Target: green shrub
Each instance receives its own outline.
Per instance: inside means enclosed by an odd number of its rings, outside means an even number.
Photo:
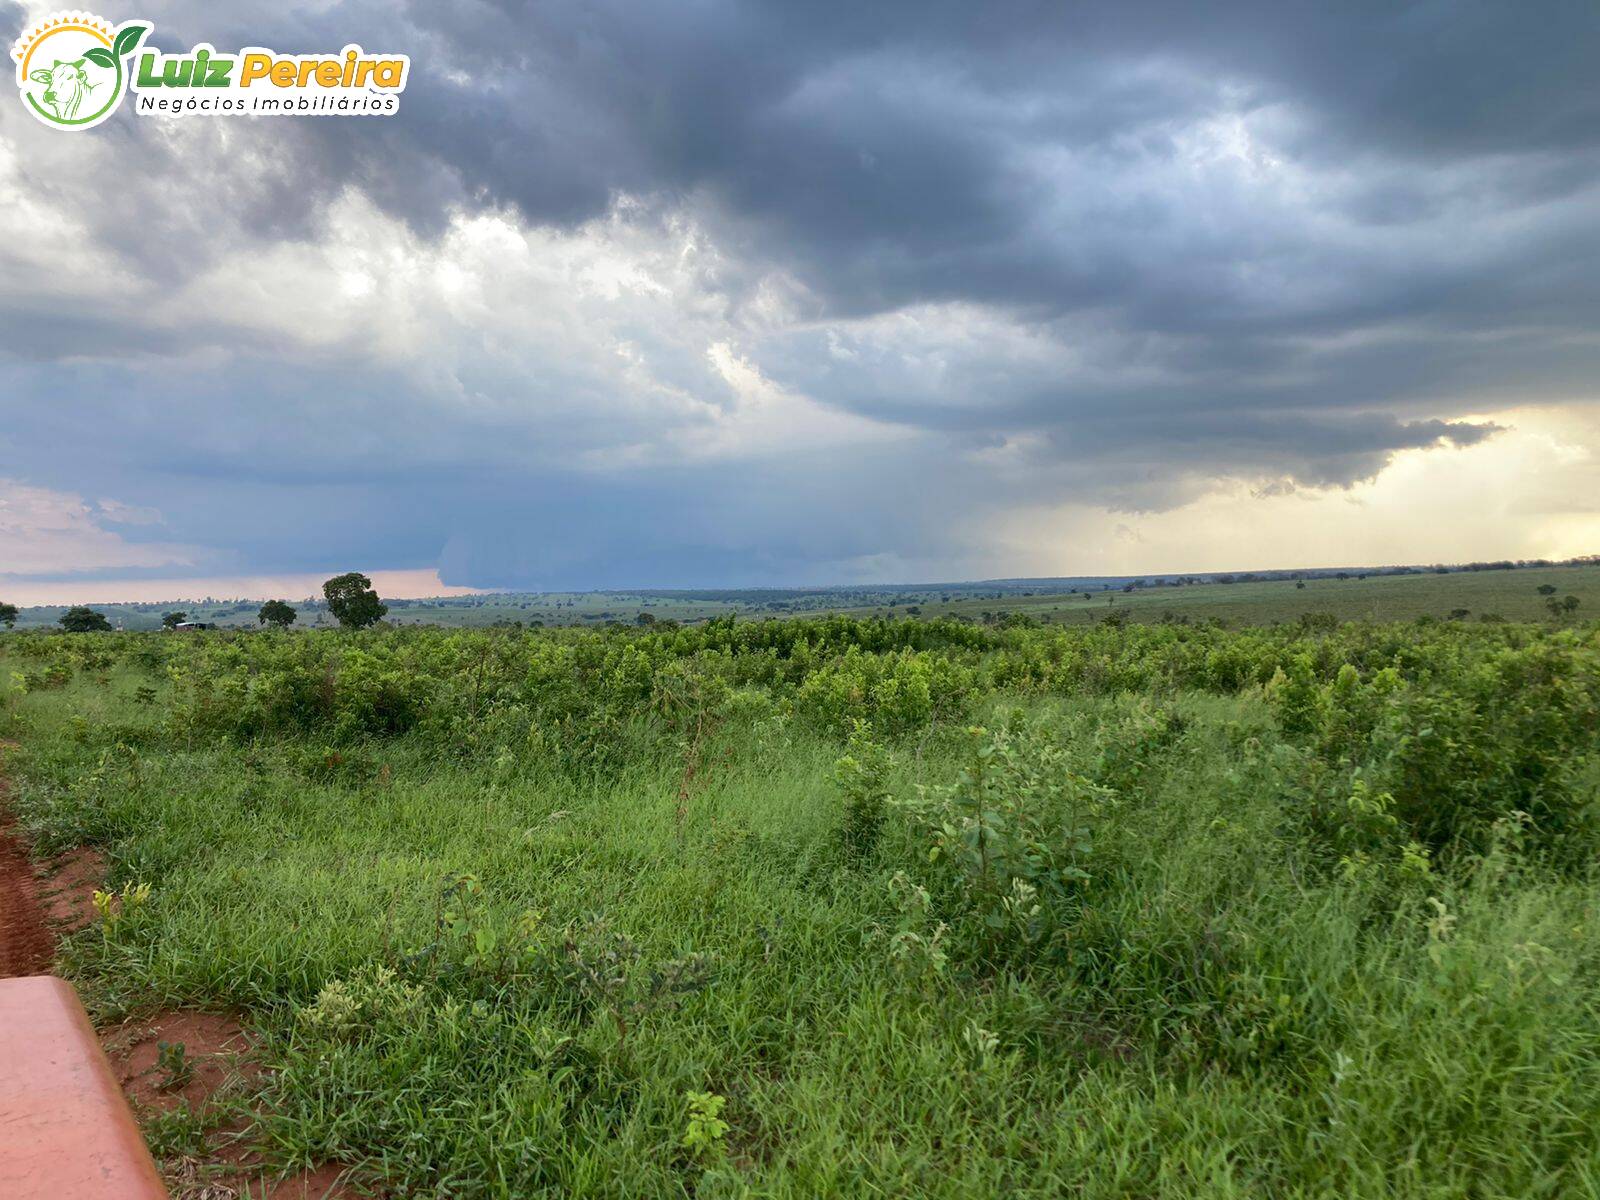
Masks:
[[[954,784],[919,788],[917,797],[904,806],[927,850],[933,872],[934,892],[956,925],[959,921],[973,955],[988,960],[1050,952],[1057,936],[1072,920],[1090,876],[1096,823],[1109,797],[1105,790],[1069,768],[1066,754],[1042,731],[1028,726],[1018,715],[998,730],[970,729],[970,754]]]
[[[871,737],[867,725],[859,723],[851,735],[848,754],[838,761],[835,768],[835,780],[843,795],[843,813],[840,831],[840,841],[846,855],[858,860],[866,858],[875,851],[891,797],[888,780],[893,760]]]

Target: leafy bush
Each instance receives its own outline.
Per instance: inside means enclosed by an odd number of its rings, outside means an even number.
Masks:
[[[848,856],[859,859],[869,856],[876,847],[891,797],[888,782],[892,761],[883,748],[873,741],[866,726],[859,723],[851,735],[848,754],[839,760],[835,768],[835,778],[843,794],[844,809],[839,840]]]
[[[1054,940],[1071,922],[1091,873],[1095,826],[1109,797],[1105,790],[1069,768],[1066,753],[1018,717],[993,732],[974,726],[967,761],[954,784],[921,788],[905,808],[928,847],[928,857],[934,869],[935,894],[956,921],[961,921],[972,953],[984,960],[1048,952]]]
[[[941,655],[909,649],[875,656],[851,645],[842,657],[813,671],[798,688],[795,700],[797,708],[818,726],[843,734],[862,722],[888,736],[898,736],[930,726],[937,721],[958,719],[968,710],[976,685],[976,672]]]
[[[1336,793],[1386,796],[1382,806],[1402,841],[1414,840],[1434,851],[1482,851],[1494,823],[1518,811],[1531,815],[1534,845],[1576,862],[1595,839],[1594,796],[1583,782],[1594,761],[1600,728],[1600,665],[1592,653],[1547,643],[1470,653],[1461,641],[1441,643],[1427,670],[1408,677],[1397,667],[1385,667],[1365,677],[1346,661],[1331,681],[1323,683],[1308,655],[1299,654],[1280,667],[1268,688],[1285,735],[1310,748],[1322,765],[1319,785]]]

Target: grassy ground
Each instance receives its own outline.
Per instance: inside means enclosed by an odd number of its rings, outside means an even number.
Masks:
[[[750,619],[841,612],[856,615],[913,615],[981,620],[1018,612],[1047,623],[1088,623],[1121,606],[1136,620],[1212,619],[1238,625],[1297,620],[1304,613],[1326,613],[1344,620],[1393,621],[1429,615],[1443,619],[1464,608],[1472,619],[1488,613],[1520,621],[1547,617],[1541,585],[1580,597],[1580,616],[1600,612],[1600,565],[1416,574],[1310,578],[1299,588],[1295,579],[1141,587],[1124,593],[1125,581],[1093,580],[951,585],[930,587],[747,591],[515,593],[392,602],[388,619],[392,624],[474,628],[517,622],[552,627],[634,623],[640,615],[688,623],[734,614]],[[183,609],[191,618],[233,628],[257,628],[258,601],[175,601],[162,605],[97,605],[115,624],[132,631],[157,629],[163,612]],[[18,628],[53,628],[64,608],[25,608]],[[325,627],[334,624],[320,603],[298,602],[302,626]]]
[[[172,1005],[241,1011],[262,1035],[267,1065],[253,1138],[280,1164],[345,1161],[392,1194],[425,1196],[1572,1196],[1600,1189],[1600,924],[1585,822],[1594,804],[1600,631],[1453,625],[1296,634],[1024,632],[913,653],[873,649],[870,628],[801,670],[797,655],[597,633],[501,638],[433,632],[219,639],[27,637],[0,641],[0,734],[15,738],[16,807],[41,851],[88,843],[107,851],[114,890],[150,885],[67,946],[65,964],[103,1018]],[[152,1131],[159,1148],[203,1141],[206,1117],[177,1118]],[[912,664],[864,686],[863,657]],[[1393,580],[1382,603],[1404,605],[1421,578]],[[1417,757],[1423,725],[1454,741]],[[906,702],[920,679],[948,704]],[[1479,599],[1507,608],[1517,587]]]
[[[1107,612],[1123,607],[1134,620],[1147,621],[1173,617],[1245,625],[1296,621],[1305,613],[1328,614],[1341,620],[1396,621],[1431,615],[1442,620],[1463,609],[1471,620],[1489,614],[1515,621],[1538,621],[1548,616],[1540,586],[1555,587],[1557,596],[1576,595],[1580,600],[1579,615],[1600,612],[1600,566],[1428,574],[1311,579],[1301,588],[1292,580],[1147,588],[1126,594],[1117,588],[1068,596],[1043,594],[954,600],[951,604],[932,603],[922,610],[928,616],[957,615],[980,619],[985,610],[1023,613],[1047,622],[1084,623],[1104,618]]]

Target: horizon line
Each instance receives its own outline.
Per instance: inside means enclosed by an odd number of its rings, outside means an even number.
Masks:
[[[1098,573],[1071,575],[1001,576],[961,580],[782,585],[778,584],[545,588],[481,587],[445,584],[436,568],[365,571],[382,599],[421,602],[460,598],[526,595],[661,595],[717,592],[824,593],[916,590],[1085,583],[1089,582],[1186,579],[1213,580],[1227,576],[1264,576],[1289,579],[1295,576],[1437,570],[1507,569],[1593,565],[1600,563],[1600,553],[1560,559],[1491,558],[1449,563],[1332,564],[1307,567],[1268,567],[1178,571],[1150,571],[1126,574]],[[211,601],[241,603],[283,599],[306,603],[320,602],[320,583],[303,584],[320,578],[317,573],[296,572],[282,575],[270,574],[181,579],[67,581],[8,581],[0,575],[0,601],[17,602],[22,609],[69,607],[77,605],[140,606]],[[33,589],[103,590],[109,587],[145,592],[168,588],[158,594],[110,599],[95,595],[21,601]],[[270,582],[279,586],[263,587],[256,593],[219,591],[220,584],[231,583],[252,587]],[[177,589],[201,587],[205,590],[182,592]]]

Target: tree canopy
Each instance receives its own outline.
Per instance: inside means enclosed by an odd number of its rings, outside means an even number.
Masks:
[[[286,628],[296,622],[298,615],[298,611],[283,600],[269,600],[262,605],[258,614],[258,623],[265,625],[271,625],[278,628]]]
[[[368,577],[358,572],[349,572],[327,580],[322,589],[330,611],[342,627],[349,629],[361,629],[377,623],[388,611],[387,606],[381,602]]]
[[[59,620],[61,627],[68,632],[80,632],[111,631],[112,625],[104,614],[84,606],[74,606],[66,611]]]

